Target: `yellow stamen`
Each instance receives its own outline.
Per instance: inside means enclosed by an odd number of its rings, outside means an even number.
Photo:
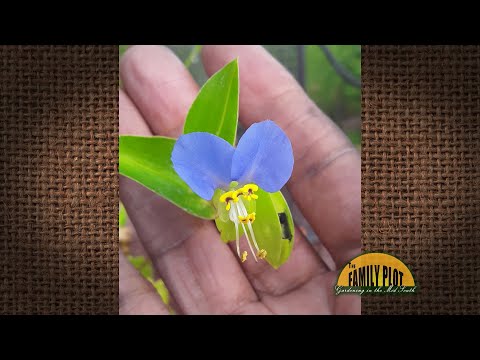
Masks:
[[[245,186],[244,184],[243,190],[246,192],[252,191],[254,192],[258,191],[259,188],[258,187],[256,184],[246,184]]]
[[[254,192],[258,191],[259,187],[255,184],[247,184],[240,189],[237,191],[240,193],[249,201],[250,201],[253,199],[258,199],[258,195],[254,194]]]
[[[245,195],[243,191],[241,190],[243,189],[239,189],[234,191],[234,194],[239,200],[240,196]]]
[[[236,191],[229,191],[227,192],[226,192],[220,196],[219,201],[222,203],[226,203],[226,210],[229,211],[231,207],[231,201],[236,202],[238,202],[239,199],[236,193]]]
[[[239,215],[238,218],[243,224],[247,224],[249,222],[253,223],[255,221],[256,217],[256,213],[254,212],[247,215],[248,216],[243,216]]]
[[[247,224],[249,220],[249,217],[247,216],[243,216],[239,215],[238,218],[243,224]]]
[[[232,197],[233,191],[229,191],[224,193],[220,196],[219,201],[222,202],[226,202],[228,198],[234,198]]]
[[[246,261],[248,253],[246,252],[248,251],[243,251],[241,259],[242,263]]]
[[[267,253],[265,249],[262,249],[258,251],[257,256],[261,259],[265,259],[267,255]]]

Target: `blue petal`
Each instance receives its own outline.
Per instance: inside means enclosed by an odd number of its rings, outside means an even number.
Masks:
[[[240,140],[233,156],[232,171],[232,180],[237,180],[240,184],[249,183],[255,183],[264,190],[268,192],[277,192],[287,182],[291,175],[294,163],[292,147],[289,139],[280,127],[279,128],[272,120],[267,120],[251,125]]]
[[[174,169],[177,173],[190,187],[195,193],[206,200],[210,200],[213,196],[215,189],[219,187],[229,188],[230,180],[230,175],[232,160],[234,149],[230,144],[223,139],[209,133],[201,132],[194,132],[179,137],[174,146],[171,157]]]

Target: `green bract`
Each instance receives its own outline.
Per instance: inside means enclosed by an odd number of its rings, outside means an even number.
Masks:
[[[294,225],[289,208],[281,192],[269,193],[259,189],[257,193],[259,198],[258,200],[249,202],[247,208],[248,212],[256,212],[256,219],[252,224],[256,239],[259,247],[266,250],[267,254],[266,261],[275,268],[277,268],[288,259],[293,246]],[[235,240],[236,236],[234,223],[228,220],[228,216],[223,215],[216,218],[215,221],[221,235],[221,239],[225,242],[229,242]],[[219,213],[226,213],[224,207],[217,201],[220,191],[214,197],[213,202],[218,208]],[[240,236],[244,230],[240,227]]]

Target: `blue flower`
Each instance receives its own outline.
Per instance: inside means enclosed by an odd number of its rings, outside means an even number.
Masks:
[[[240,257],[238,242],[238,225],[242,226],[250,246],[250,241],[245,226],[249,228],[252,240],[257,250],[257,254],[261,259],[266,256],[265,250],[258,248],[251,224],[255,219],[255,213],[248,213],[244,202],[256,201],[258,197],[255,193],[259,188],[271,193],[279,191],[291,176],[294,162],[291,143],[285,133],[271,119],[251,125],[240,140],[235,148],[221,138],[209,133],[197,132],[186,134],[179,137],[173,149],[171,159],[175,170],[196,194],[207,200],[211,200],[214,195],[215,191],[221,191],[220,202],[225,204],[225,208],[228,212],[228,217],[235,225],[237,232],[237,251]],[[246,252],[241,257],[243,262],[246,258]]]

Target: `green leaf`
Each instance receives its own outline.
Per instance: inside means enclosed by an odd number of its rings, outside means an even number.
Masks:
[[[215,209],[210,202],[203,199],[194,193],[189,187],[178,175],[173,168],[170,157],[176,140],[171,138],[155,136],[153,137],[129,136],[120,136],[119,155],[119,173],[139,183],[178,206],[190,214],[206,219],[213,219],[216,214]]]
[[[170,311],[172,312],[172,310],[169,306],[170,296],[167,288],[164,283],[161,279],[153,280],[153,266],[149,260],[142,256],[128,256],[129,261],[140,274],[144,278],[152,284],[161,298],[164,303],[168,306]]]
[[[161,279],[155,280],[157,281],[150,280],[152,284],[155,288],[157,292],[160,296],[165,304],[169,305],[170,298],[169,293],[164,283]]]
[[[294,223],[288,205],[281,192],[269,193],[259,189],[257,193],[259,197],[255,202],[256,219],[252,225],[257,243],[261,249],[265,249],[267,252],[266,260],[272,267],[277,268],[287,261],[293,248],[294,238]],[[236,239],[235,228],[233,222],[229,221],[224,222],[219,218],[215,219],[217,227],[220,232],[222,240],[226,242],[232,241]],[[240,236],[244,233],[241,225],[239,229]],[[243,200],[247,206],[249,201]],[[250,254],[249,259],[253,260]]]
[[[125,208],[121,202],[120,201],[119,208],[119,227],[122,227],[126,225],[127,218],[127,214]]]
[[[237,129],[238,115],[239,86],[238,63],[236,58],[208,79],[200,90],[189,111],[184,126],[184,134],[195,132],[208,132],[220,137],[234,146],[235,142]]]
[[[137,271],[139,271],[143,278],[150,279],[153,277],[153,269],[152,265],[145,257],[141,256],[128,256],[128,259]]]

